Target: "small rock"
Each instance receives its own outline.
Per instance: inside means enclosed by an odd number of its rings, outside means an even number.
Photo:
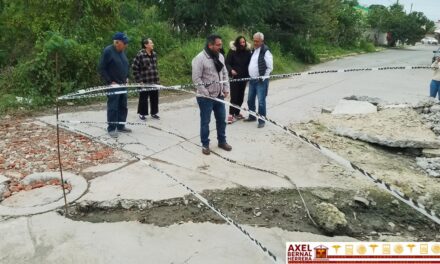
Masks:
[[[412,232],[416,230],[413,226],[408,226],[408,231]]]
[[[394,199],[391,203],[394,205],[398,205],[397,206],[400,204],[398,200]]]
[[[321,199],[327,201],[333,199],[335,195],[333,192],[326,190],[322,190],[316,189],[318,190],[312,190],[311,193]]]
[[[388,226],[389,231],[394,231],[394,230],[396,226],[394,223],[390,222],[389,221]]]
[[[324,107],[321,109],[321,113],[332,113],[333,109]]]
[[[370,204],[370,202],[366,199],[362,197],[356,196],[355,195],[354,200],[355,202],[359,204],[361,204],[366,207],[368,207]]]
[[[7,191],[3,193],[3,198],[5,199],[11,196],[13,194],[9,191]]]
[[[258,217],[262,215],[262,213],[260,212],[258,212],[254,214],[256,215],[254,216]]]
[[[21,173],[17,171],[7,171],[6,170],[5,175],[8,177],[19,180],[20,179],[23,177],[22,173]],[[15,165],[14,166],[15,168]]]
[[[376,231],[372,231],[371,230],[370,235],[374,236],[378,234]]]
[[[432,113],[436,113],[440,112],[440,105],[437,104],[430,107],[430,112]]]
[[[314,216],[319,226],[327,232],[333,234],[342,234],[347,227],[348,223],[345,217],[345,214],[340,211],[337,207],[332,204],[326,203],[321,203],[316,206]]]

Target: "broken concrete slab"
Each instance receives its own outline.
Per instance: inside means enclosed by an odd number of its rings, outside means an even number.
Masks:
[[[435,134],[425,125],[417,112],[412,109],[386,109],[373,114],[358,116],[344,116],[322,115],[318,122],[329,128],[335,135],[345,136],[354,139],[390,147],[409,148],[440,148],[440,142]]]
[[[0,232],[5,239],[0,240],[0,262],[4,263],[55,264],[61,260],[70,263],[110,264],[123,263],[145,263],[145,259],[150,263],[253,263],[268,263],[272,261],[256,244],[231,225],[206,223],[183,223],[165,227],[143,224],[137,222],[93,223],[69,220],[53,212],[25,218],[23,217],[0,222]],[[249,234],[280,259],[284,258],[286,241],[357,241],[349,237],[330,237],[300,232],[291,232],[276,228],[265,228],[243,225]]]
[[[368,102],[351,100],[347,100],[341,99],[336,106],[333,112],[331,113],[334,115],[353,115],[366,114],[373,113],[377,112],[377,107],[374,105]]]
[[[423,149],[422,152],[423,157],[429,158],[440,157],[440,149]]]
[[[346,100],[360,101],[367,102],[372,104],[376,106],[381,105],[386,105],[387,103],[383,100],[377,97],[364,96],[352,95],[350,96],[342,98]]]

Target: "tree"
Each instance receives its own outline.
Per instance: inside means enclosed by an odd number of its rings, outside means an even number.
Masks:
[[[370,12],[368,16],[368,22],[372,28],[382,32],[387,32],[390,37],[389,45],[394,47],[397,41],[403,44],[414,44],[422,38],[423,38],[426,33],[433,29],[435,23],[431,21],[421,12],[412,12],[409,14],[405,14],[403,5],[401,5],[396,3],[387,8],[383,6],[370,6]]]

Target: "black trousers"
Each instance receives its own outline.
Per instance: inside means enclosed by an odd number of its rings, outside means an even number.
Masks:
[[[158,113],[159,109],[158,110],[159,98],[159,92],[160,91],[157,90],[153,91],[148,91],[140,92],[139,97],[138,110],[138,114],[141,115],[147,115],[149,114],[148,107],[149,106],[148,97],[150,100],[150,109],[151,115],[154,115]]]
[[[243,81],[239,82],[231,82],[230,85],[231,103],[238,106],[241,106],[244,100],[244,96],[247,82],[246,81]],[[230,115],[238,115],[240,114],[240,110],[232,107],[230,107],[229,112]]]

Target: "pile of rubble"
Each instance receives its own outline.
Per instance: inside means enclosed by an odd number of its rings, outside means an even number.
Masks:
[[[377,98],[373,98],[365,96],[352,96],[342,99],[331,113],[323,115],[319,118],[319,123],[325,126],[332,131],[335,135],[347,137],[382,146],[396,149],[396,152],[401,149],[415,153],[416,157],[417,165],[427,172],[430,177],[440,177],[440,105],[439,101],[433,98],[427,98],[414,105],[404,104],[389,104]],[[330,113],[328,109],[322,112]]]
[[[47,125],[41,122],[27,119],[14,119],[6,116],[0,124],[0,180],[3,179],[0,183],[0,199],[10,196],[21,191],[27,191],[49,185],[62,185],[59,181],[54,180],[50,182],[35,182],[25,185],[19,183],[27,176],[34,173],[55,171],[59,171],[57,151],[56,128]],[[81,135],[76,134],[61,130],[60,133],[60,141],[61,157],[64,170],[78,174],[85,168],[101,164],[117,162],[122,158],[113,149],[102,144],[97,143]],[[68,189],[69,185],[65,184],[64,188]]]

